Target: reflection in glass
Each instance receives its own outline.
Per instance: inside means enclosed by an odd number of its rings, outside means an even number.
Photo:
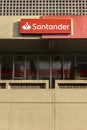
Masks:
[[[75,56],[71,54],[65,54],[64,57],[64,61],[63,66],[64,72],[63,76],[64,74],[63,78],[64,76],[64,79],[74,79],[74,75],[75,63]]]
[[[62,57],[63,59],[62,55],[53,55],[52,62],[52,78],[55,79],[55,78],[58,79],[62,79],[63,77],[63,68],[62,63],[63,65],[62,61]]]
[[[29,79],[37,79],[37,57],[38,59],[37,55],[33,54],[29,55],[27,55],[26,58],[26,78]]]
[[[77,66],[78,78],[81,79],[87,79],[87,54],[77,54]]]
[[[40,56],[39,54],[39,58],[38,61],[39,59],[38,64],[38,75],[39,79],[48,79],[49,81],[50,75],[50,60],[49,55],[45,54],[41,54]]]
[[[14,66],[14,76],[16,79],[19,78],[24,78],[24,63],[18,62],[20,63],[15,63]]]
[[[24,75],[25,73],[24,74],[25,70],[24,72],[25,68],[25,55],[23,54],[15,54],[14,57],[14,79],[24,79]]]
[[[13,59],[12,55],[8,54],[6,55],[2,55],[2,59],[1,68],[1,79],[12,79],[12,67],[13,63],[12,59]]]

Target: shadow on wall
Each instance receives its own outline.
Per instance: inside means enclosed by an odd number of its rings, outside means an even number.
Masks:
[[[13,37],[22,37],[27,38],[31,37],[35,37],[37,36],[35,35],[31,34],[32,35],[28,34],[30,35],[26,34],[20,34],[20,20],[19,22],[15,22],[13,25]],[[38,36],[42,36],[41,35],[37,35]]]
[[[15,22],[13,25],[13,37],[21,37],[22,35],[20,33],[20,22]]]

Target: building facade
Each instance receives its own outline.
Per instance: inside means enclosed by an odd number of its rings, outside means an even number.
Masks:
[[[16,130],[24,129],[29,130],[29,129],[33,130],[37,129],[38,130],[62,130],[66,129],[72,130],[87,129],[86,124],[87,124],[86,120],[87,98],[86,96],[87,94],[87,39],[87,0],[0,0],[0,110],[0,121],[1,119],[0,128],[3,130]]]
[[[85,0],[71,0],[73,1],[69,0],[0,0],[0,15],[3,16],[35,16],[52,15],[87,15],[87,1]]]

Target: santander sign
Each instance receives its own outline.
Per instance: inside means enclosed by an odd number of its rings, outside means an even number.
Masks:
[[[71,19],[21,19],[20,24],[20,33],[23,34],[71,34]]]

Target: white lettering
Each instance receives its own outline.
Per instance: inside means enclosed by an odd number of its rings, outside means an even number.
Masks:
[[[64,24],[56,25],[47,25],[49,24],[41,25],[37,25],[35,22],[32,26],[33,30],[68,30],[70,26],[71,25],[62,25]]]
[[[56,25],[54,25],[55,30],[59,29],[58,28],[58,26]]]
[[[58,27],[58,30],[62,30],[62,25],[61,23]]]
[[[69,29],[70,25],[67,25],[67,31]]]
[[[35,30],[38,28],[36,28],[36,24],[33,24],[32,26],[34,31]]]
[[[37,28],[37,30],[41,30],[41,25],[38,25]]]

